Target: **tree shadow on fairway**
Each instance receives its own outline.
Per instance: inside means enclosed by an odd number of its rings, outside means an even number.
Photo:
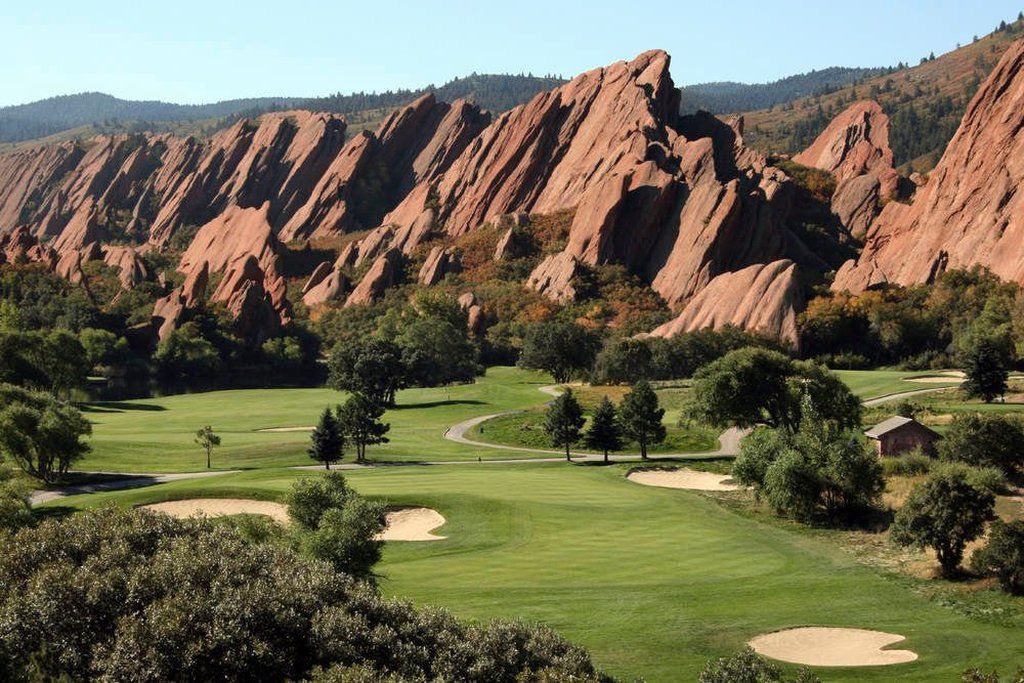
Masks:
[[[167,410],[164,406],[149,404],[144,404],[125,402],[117,402],[107,401],[82,404],[80,407],[81,412],[86,413],[115,413],[131,411],[151,411],[158,412]]]
[[[444,400],[442,401],[431,401],[418,403],[404,404],[399,404],[391,407],[388,409],[394,411],[399,410],[426,409],[444,406],[469,405],[487,405],[486,402],[478,400]]]

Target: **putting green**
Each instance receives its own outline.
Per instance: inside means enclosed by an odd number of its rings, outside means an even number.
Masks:
[[[388,544],[380,569],[382,592],[449,609],[466,618],[515,617],[545,622],[591,650],[598,665],[626,681],[641,676],[651,681],[693,680],[706,661],[736,651],[758,634],[799,626],[852,627],[905,635],[900,647],[915,651],[920,659],[894,667],[818,669],[826,680],[889,681],[897,672],[900,680],[956,680],[967,665],[1011,671],[1024,660],[1024,637],[1019,608],[993,592],[988,605],[1003,604],[1003,612],[958,608],[951,602],[927,598],[929,582],[882,574],[858,563],[829,535],[736,514],[707,494],[639,486],[624,480],[628,466],[597,467],[530,463],[378,468],[345,473],[355,489],[398,506],[432,507],[447,519],[440,542]],[[53,505],[144,504],[170,499],[212,497],[280,499],[296,477],[311,473],[277,469],[230,474],[206,480],[181,481],[143,489],[68,498]]]

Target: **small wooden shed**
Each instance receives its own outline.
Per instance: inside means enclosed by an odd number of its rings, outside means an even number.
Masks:
[[[885,420],[866,431],[865,435],[876,443],[877,452],[879,456],[897,456],[918,448],[927,454],[935,455],[935,442],[942,436],[912,418],[900,416],[895,416]]]

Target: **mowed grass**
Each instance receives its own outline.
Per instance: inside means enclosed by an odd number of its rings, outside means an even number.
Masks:
[[[950,378],[950,382],[930,382],[910,381],[916,378],[920,378],[941,376],[943,371],[921,372],[911,372],[895,370],[835,370],[835,374],[850,388],[853,393],[863,400],[909,391],[934,389],[946,386],[956,386],[960,383],[960,379]]]
[[[307,457],[309,431],[260,432],[266,428],[312,427],[325,407],[344,402],[345,395],[329,389],[288,389],[218,391],[112,403],[96,403],[83,405],[84,414],[93,423],[92,450],[75,468],[90,471],[131,472],[181,472],[202,470],[205,466],[205,453],[193,442],[196,430],[208,424],[222,437],[222,446],[214,450],[213,463],[215,469],[260,468],[316,464]],[[388,411],[383,419],[391,424],[390,443],[368,448],[368,456],[375,461],[415,461],[509,457],[506,452],[457,444],[442,437],[446,429],[453,424],[482,414],[529,408],[547,400],[538,388],[551,382],[545,374],[511,368],[492,368],[474,384],[428,389],[411,389],[398,392],[398,406]]]
[[[299,389],[285,388],[218,391],[130,401],[85,404],[82,409],[93,424],[92,452],[76,465],[79,470],[119,472],[193,472],[205,468],[205,455],[194,442],[195,431],[208,423],[222,438],[222,445],[213,452],[214,469],[241,469],[307,465],[311,463],[306,454],[308,431],[262,432],[268,428],[311,427],[325,406],[341,403],[346,396],[329,389]],[[545,374],[506,367],[495,367],[473,384],[427,389],[409,389],[398,393],[398,407],[387,412],[384,419],[391,424],[390,443],[369,448],[368,455],[373,461],[426,461],[496,459],[509,458],[509,452],[451,442],[442,435],[453,424],[481,415],[537,408],[551,398],[538,390],[551,381]],[[689,393],[687,383],[657,389],[663,405],[667,408],[665,422],[673,428],[670,443],[660,450],[672,452],[701,451],[715,448],[714,431],[699,426],[675,427]],[[861,397],[938,386],[905,381],[911,374],[894,371],[841,371],[839,375]],[[543,448],[549,447],[542,435],[500,437],[494,441]],[[597,401],[606,392],[625,388],[585,387],[578,390],[586,403]],[[482,440],[490,440],[487,428],[470,435]],[[528,452],[515,457],[531,457]]]
[[[960,672],[971,664],[1008,673],[1024,660],[1024,631],[1019,623],[1000,624],[984,613],[970,618],[951,605],[926,597],[925,582],[883,574],[861,564],[827,538],[734,512],[705,494],[639,486],[624,480],[625,466],[601,467],[528,463],[382,468],[345,473],[357,491],[398,504],[425,505],[439,510],[449,521],[438,531],[449,539],[435,543],[389,543],[379,569],[383,593],[447,608],[467,619],[519,618],[546,623],[591,651],[598,665],[623,680],[692,681],[707,660],[734,652],[758,633],[800,625],[860,627],[902,634],[908,639],[895,647],[912,649],[921,656],[917,662],[890,667],[816,669],[828,681],[958,680]],[[314,474],[290,470],[265,470],[61,500],[56,506],[134,505],[175,498],[224,496],[281,499],[295,478]]]

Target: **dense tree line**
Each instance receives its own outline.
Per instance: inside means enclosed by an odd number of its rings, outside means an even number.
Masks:
[[[1024,337],[1024,295],[1017,284],[1004,282],[983,268],[976,267],[971,270],[946,271],[934,283],[909,287],[890,285],[855,294],[827,292],[810,301],[798,322],[802,354],[837,368],[864,368],[882,365],[900,365],[909,369],[921,369],[960,366],[982,344],[989,344],[1009,368],[1016,362],[1017,351]]]
[[[731,82],[716,82],[691,85],[682,87],[682,112],[687,113],[703,110],[716,114],[724,114],[766,109],[812,95],[829,93],[841,87],[887,72],[892,69],[829,67],[783,78],[773,82],[760,84],[751,84]]]

